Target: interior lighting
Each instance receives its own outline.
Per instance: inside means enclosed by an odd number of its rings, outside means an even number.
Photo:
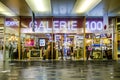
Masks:
[[[51,12],[51,4],[50,0],[26,0],[27,3],[34,13],[35,12]]]
[[[91,40],[87,40],[86,43],[91,43],[93,41]]]
[[[77,0],[75,4],[74,9],[73,9],[75,13],[82,13],[80,14],[90,11],[92,9],[102,1],[103,0]]]
[[[0,14],[7,16],[15,16],[15,12],[14,14],[13,11],[12,11],[6,6],[1,2],[0,3]]]

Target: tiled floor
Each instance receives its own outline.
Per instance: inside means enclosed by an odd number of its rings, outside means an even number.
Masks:
[[[0,62],[0,80],[120,80],[120,62],[112,61],[85,61],[87,62],[81,61],[49,61],[41,61],[35,62],[37,61],[29,62],[25,61],[23,62],[19,62],[15,61],[17,62]]]
[[[24,61],[4,62],[2,60],[2,55],[0,51],[0,80],[120,80],[120,61],[103,61],[99,60],[87,61],[30,61]]]

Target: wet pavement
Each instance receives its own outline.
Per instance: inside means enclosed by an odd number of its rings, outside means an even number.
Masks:
[[[118,61],[20,61],[15,61],[13,62],[0,62],[0,80],[120,80],[120,62]]]

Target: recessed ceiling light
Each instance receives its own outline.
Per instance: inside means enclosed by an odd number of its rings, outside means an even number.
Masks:
[[[6,6],[2,3],[0,1],[0,14],[7,16],[16,16],[14,12],[12,11]]]
[[[78,13],[78,14],[81,13],[85,13],[91,10],[92,9],[102,1],[103,0],[77,0],[74,7],[73,12]]]
[[[50,0],[26,0],[27,3],[34,13],[35,12],[44,12],[42,13],[47,12],[51,12],[51,4]]]

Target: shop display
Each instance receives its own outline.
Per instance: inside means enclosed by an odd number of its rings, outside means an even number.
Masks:
[[[75,46],[75,48],[80,47],[78,48],[83,48],[83,35],[76,35],[74,40]]]
[[[55,35],[55,42],[62,40],[61,39],[61,35]]]
[[[38,50],[31,50],[30,57],[40,57],[40,51]]]
[[[90,56],[93,56],[90,58],[95,59],[99,59],[106,58],[110,59],[112,54],[112,37],[110,33],[110,35],[108,34],[93,34],[91,35],[95,35],[90,38],[90,34],[87,34],[86,37],[87,38],[86,41],[86,46],[91,46],[92,48],[92,52],[91,50]],[[89,52],[89,49],[88,50]]]
[[[53,58],[53,56],[55,56],[57,60],[58,58],[56,57],[66,58],[66,59],[71,57],[71,56],[75,58],[73,59],[77,59],[79,60],[84,58],[85,60],[86,58],[85,54],[87,50],[90,51],[90,56],[92,56],[91,59],[102,59],[107,57],[109,52],[110,54],[108,55],[112,55],[113,49],[114,46],[112,45],[114,44],[113,39],[116,35],[113,34],[113,28],[112,24],[111,26],[112,22],[109,26],[103,25],[103,18],[101,17],[97,18],[93,17],[86,17],[86,26],[84,23],[84,17],[78,18],[37,18],[36,16],[35,25],[35,31],[32,31],[31,26],[31,18],[26,18],[22,17],[20,18],[21,22],[22,23],[26,25],[21,25],[21,29],[20,35],[21,33],[20,39],[18,34],[17,33],[17,37],[15,33],[16,38],[8,38],[8,41],[17,40],[21,39],[20,43],[19,41],[18,41],[21,48],[22,49],[20,54],[22,57],[22,59],[25,59],[29,57],[29,55],[32,57],[36,57],[34,58],[41,56],[41,58],[42,60],[45,55],[45,59]],[[12,21],[11,23],[10,21],[10,26],[14,26],[17,22],[15,22],[15,24],[11,25]],[[118,52],[119,50],[119,39],[118,41]],[[6,24],[7,26],[9,21],[7,19],[7,21]],[[8,26],[7,27],[8,30],[5,32],[9,31]],[[110,27],[110,29],[108,30],[106,29]],[[25,55],[27,55],[28,56],[24,58]],[[15,31],[10,31],[13,32]],[[18,30],[17,32],[19,32]],[[85,26],[87,27],[84,27]],[[7,45],[7,42],[6,43]],[[89,48],[86,48],[87,47]]]
[[[32,39],[28,38],[30,39],[25,39],[25,45],[26,47],[30,47],[35,46],[34,41],[34,39]]]
[[[40,39],[39,42],[40,46],[45,46],[45,39]]]

